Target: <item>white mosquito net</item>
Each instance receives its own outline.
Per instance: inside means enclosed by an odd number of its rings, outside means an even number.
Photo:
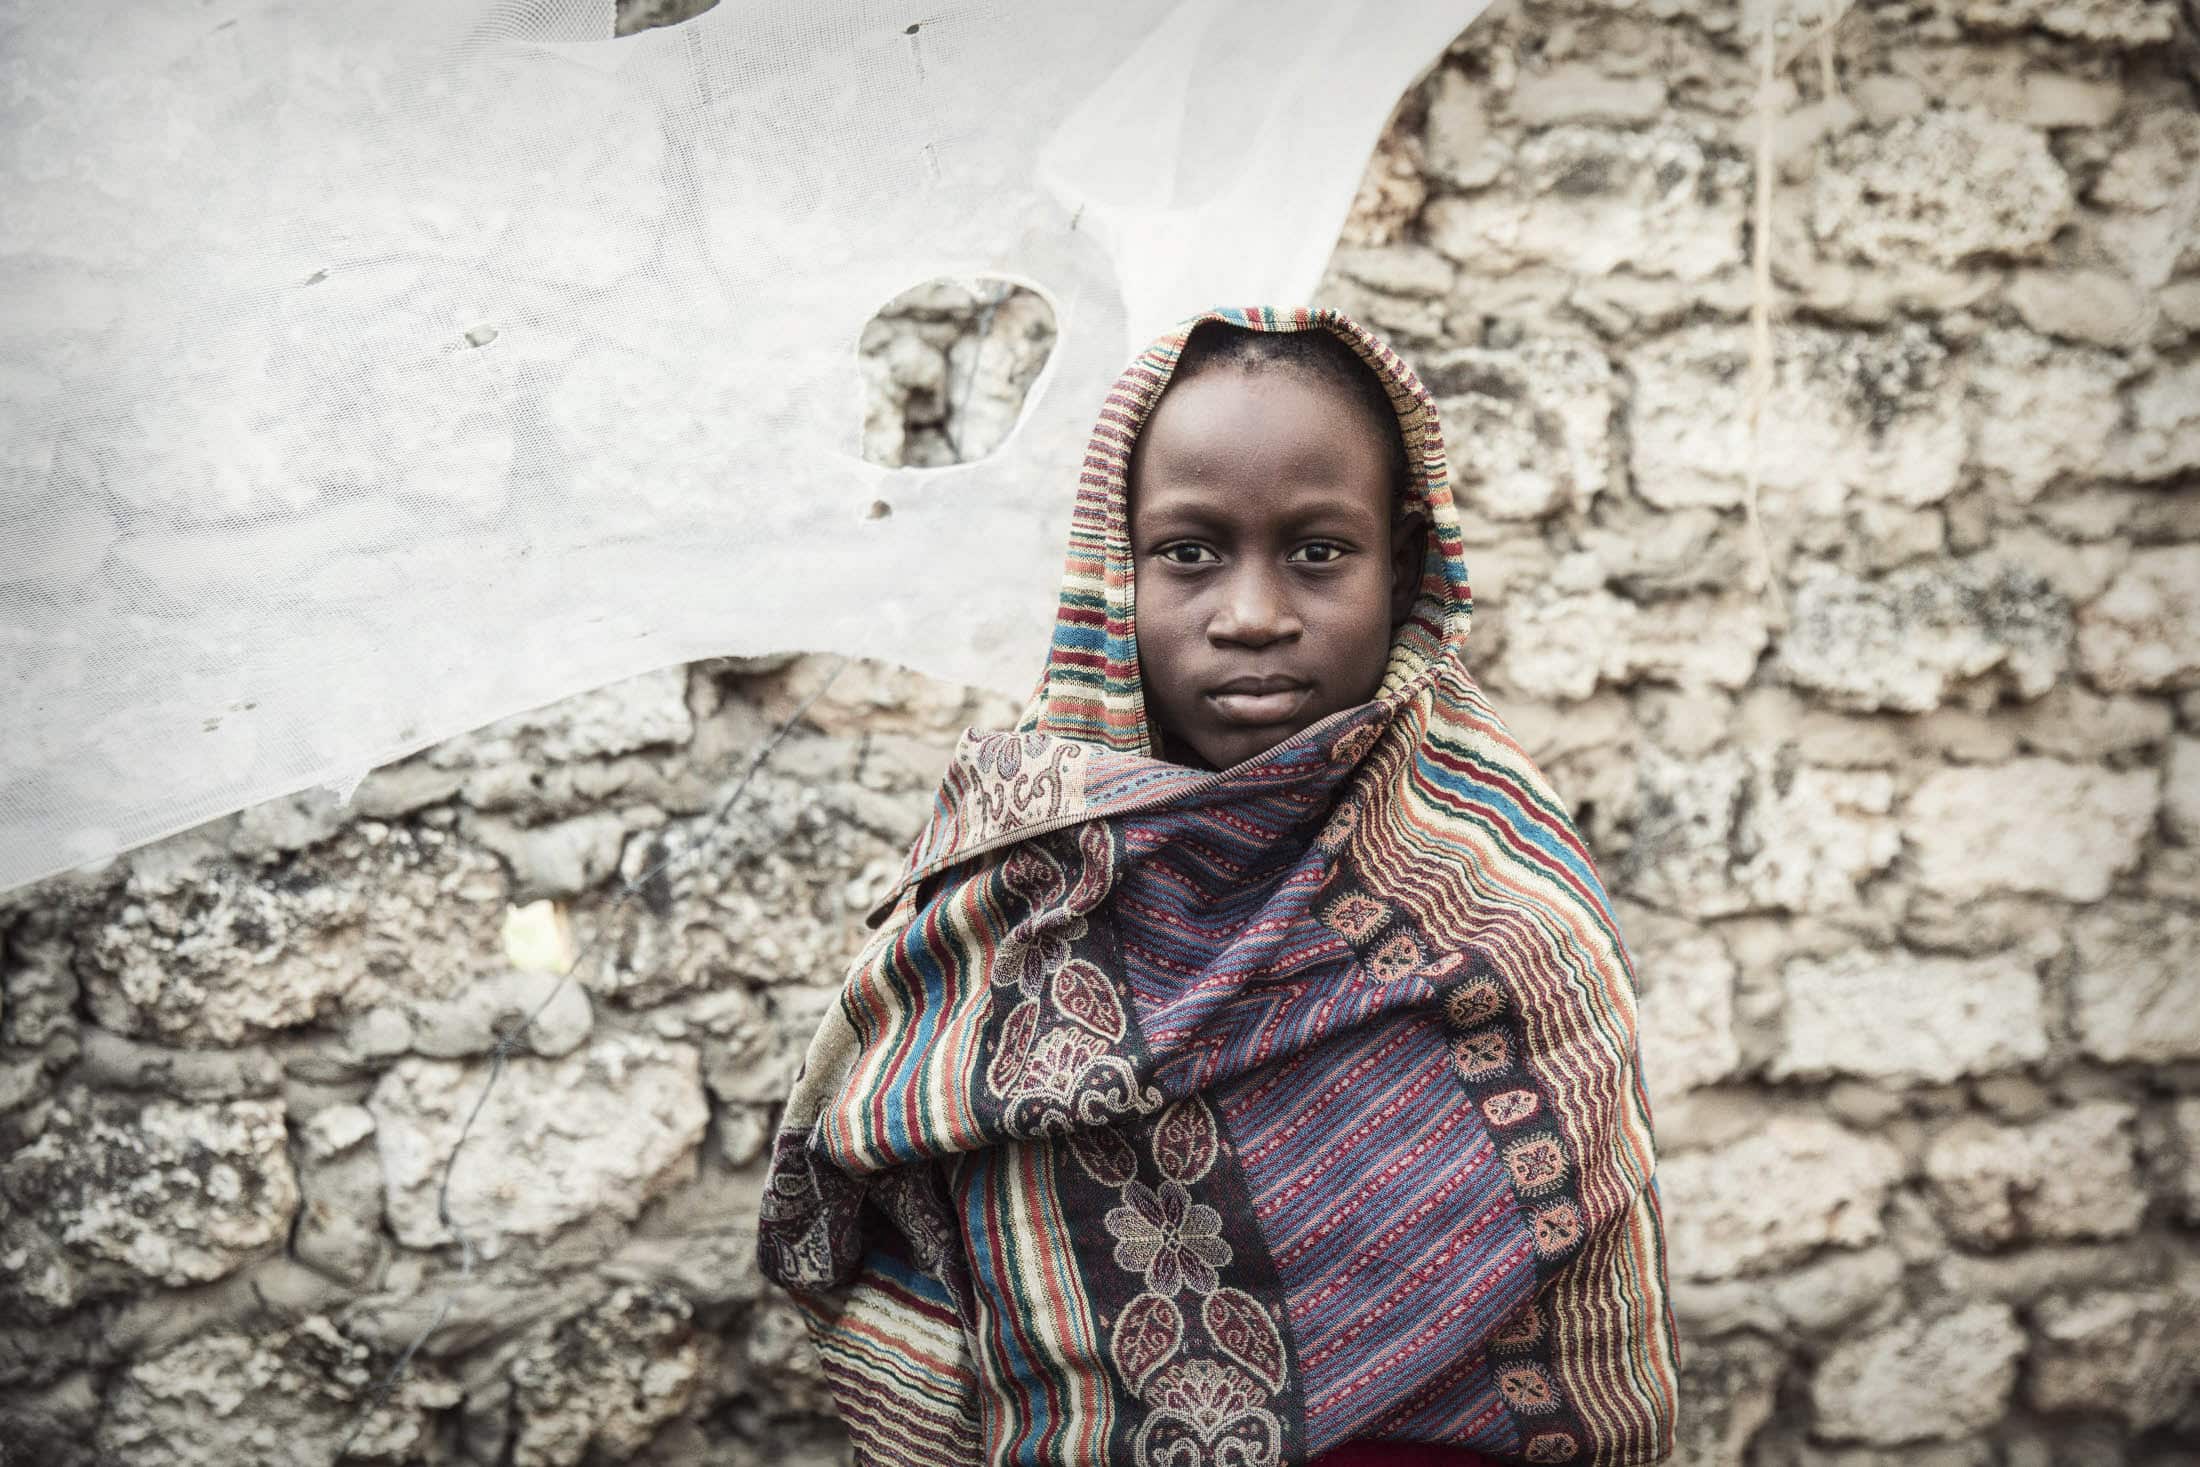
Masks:
[[[613,0],[221,0],[48,5],[0,0],[0,888],[17,885],[293,790],[334,785],[462,730],[645,670],[706,655],[841,650],[1022,694],[1041,661],[1083,437],[1106,386],[1136,344],[1203,305],[1298,300],[1314,286],[1387,110],[1484,0],[1118,0],[1105,6],[730,0],[679,26],[613,39]],[[927,278],[975,273],[1021,281],[1051,301],[1061,338],[1008,443],[978,464],[885,470],[860,458],[859,332],[881,303]]]

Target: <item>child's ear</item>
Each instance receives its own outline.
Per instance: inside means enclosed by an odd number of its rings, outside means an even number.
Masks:
[[[1416,509],[1406,509],[1399,512],[1392,524],[1390,565],[1391,577],[1391,620],[1393,627],[1401,626],[1410,615],[1420,586],[1427,549],[1427,519]]]

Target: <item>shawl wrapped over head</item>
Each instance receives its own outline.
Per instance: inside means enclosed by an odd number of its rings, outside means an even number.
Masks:
[[[1589,855],[1562,805],[1487,704],[1464,663],[1472,600],[1434,403],[1412,371],[1376,336],[1331,310],[1219,310],[1186,322],[1139,355],[1109,394],[1084,462],[1051,652],[1040,686],[1015,731],[964,733],[906,867],[805,1059],[776,1138],[760,1214],[759,1263],[803,1310],[861,1462],[1268,1467],[1359,1439],[1452,1443],[1515,1463],[1645,1463],[1672,1452],[1677,1368],[1648,1099],[1638,1076],[1634,977]],[[1193,327],[1208,319],[1259,331],[1329,330],[1350,345],[1389,389],[1430,533],[1422,580],[1373,701],[1330,715],[1256,758],[1216,773],[1157,760],[1141,691],[1126,483],[1129,454]]]

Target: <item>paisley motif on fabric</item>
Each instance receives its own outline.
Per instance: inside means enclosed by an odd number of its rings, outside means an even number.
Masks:
[[[1136,1297],[1117,1321],[1110,1348],[1117,1371],[1134,1392],[1141,1388],[1149,1376],[1176,1353],[1182,1339],[1184,1322],[1178,1306],[1169,1298],[1149,1291]]]
[[[1523,1349],[1533,1347],[1544,1337],[1544,1321],[1540,1307],[1532,1301],[1502,1326],[1490,1339],[1494,1349]]]
[[[1201,1304],[1201,1319],[1217,1348],[1248,1370],[1271,1391],[1283,1390],[1286,1357],[1283,1339],[1273,1320],[1255,1298],[1241,1290],[1224,1286],[1206,1297]]]
[[[1219,1147],[1218,1133],[1212,1112],[1196,1094],[1178,1102],[1162,1114],[1157,1124],[1154,1137],[1155,1161],[1165,1176],[1179,1183],[1189,1184],[1199,1181],[1214,1163]]]
[[[1315,838],[1316,847],[1327,855],[1334,856],[1344,849],[1360,820],[1360,809],[1356,800],[1342,799]]]
[[[1067,1139],[1070,1150],[1084,1173],[1103,1186],[1119,1187],[1137,1176],[1138,1158],[1129,1142],[1116,1127],[1072,1131]]]
[[[1054,972],[1050,993],[1054,1008],[1106,1040],[1119,1042],[1127,1031],[1125,1015],[1113,983],[1097,969],[1080,959],[1070,958]]]
[[[1026,999],[1016,1005],[1003,1025],[994,1054],[987,1068],[986,1077],[988,1088],[997,1098],[1011,1095],[1025,1070],[1040,1015],[1040,1003],[1035,999]]]

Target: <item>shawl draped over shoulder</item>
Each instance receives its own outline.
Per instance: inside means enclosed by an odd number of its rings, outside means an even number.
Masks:
[[[1635,979],[1592,862],[1564,807],[1494,713],[1463,664],[1472,604],[1435,405],[1413,372],[1375,335],[1333,310],[1218,310],[1186,322],[1139,355],[1109,394],[1083,465],[1051,655],[1017,729],[964,733],[900,879],[871,918],[875,931],[810,1046],[774,1143],[760,1216],[759,1264],[803,1311],[861,1463],[1282,1467],[1351,1440],[1447,1442],[1508,1462],[1639,1464],[1672,1452],[1677,1366],[1648,1100],[1637,1067]],[[1155,759],[1141,694],[1126,503],[1126,459],[1192,328],[1206,319],[1263,331],[1326,330],[1345,340],[1388,386],[1431,531],[1422,582],[1373,701],[1329,716],[1255,759],[1216,773]]]

